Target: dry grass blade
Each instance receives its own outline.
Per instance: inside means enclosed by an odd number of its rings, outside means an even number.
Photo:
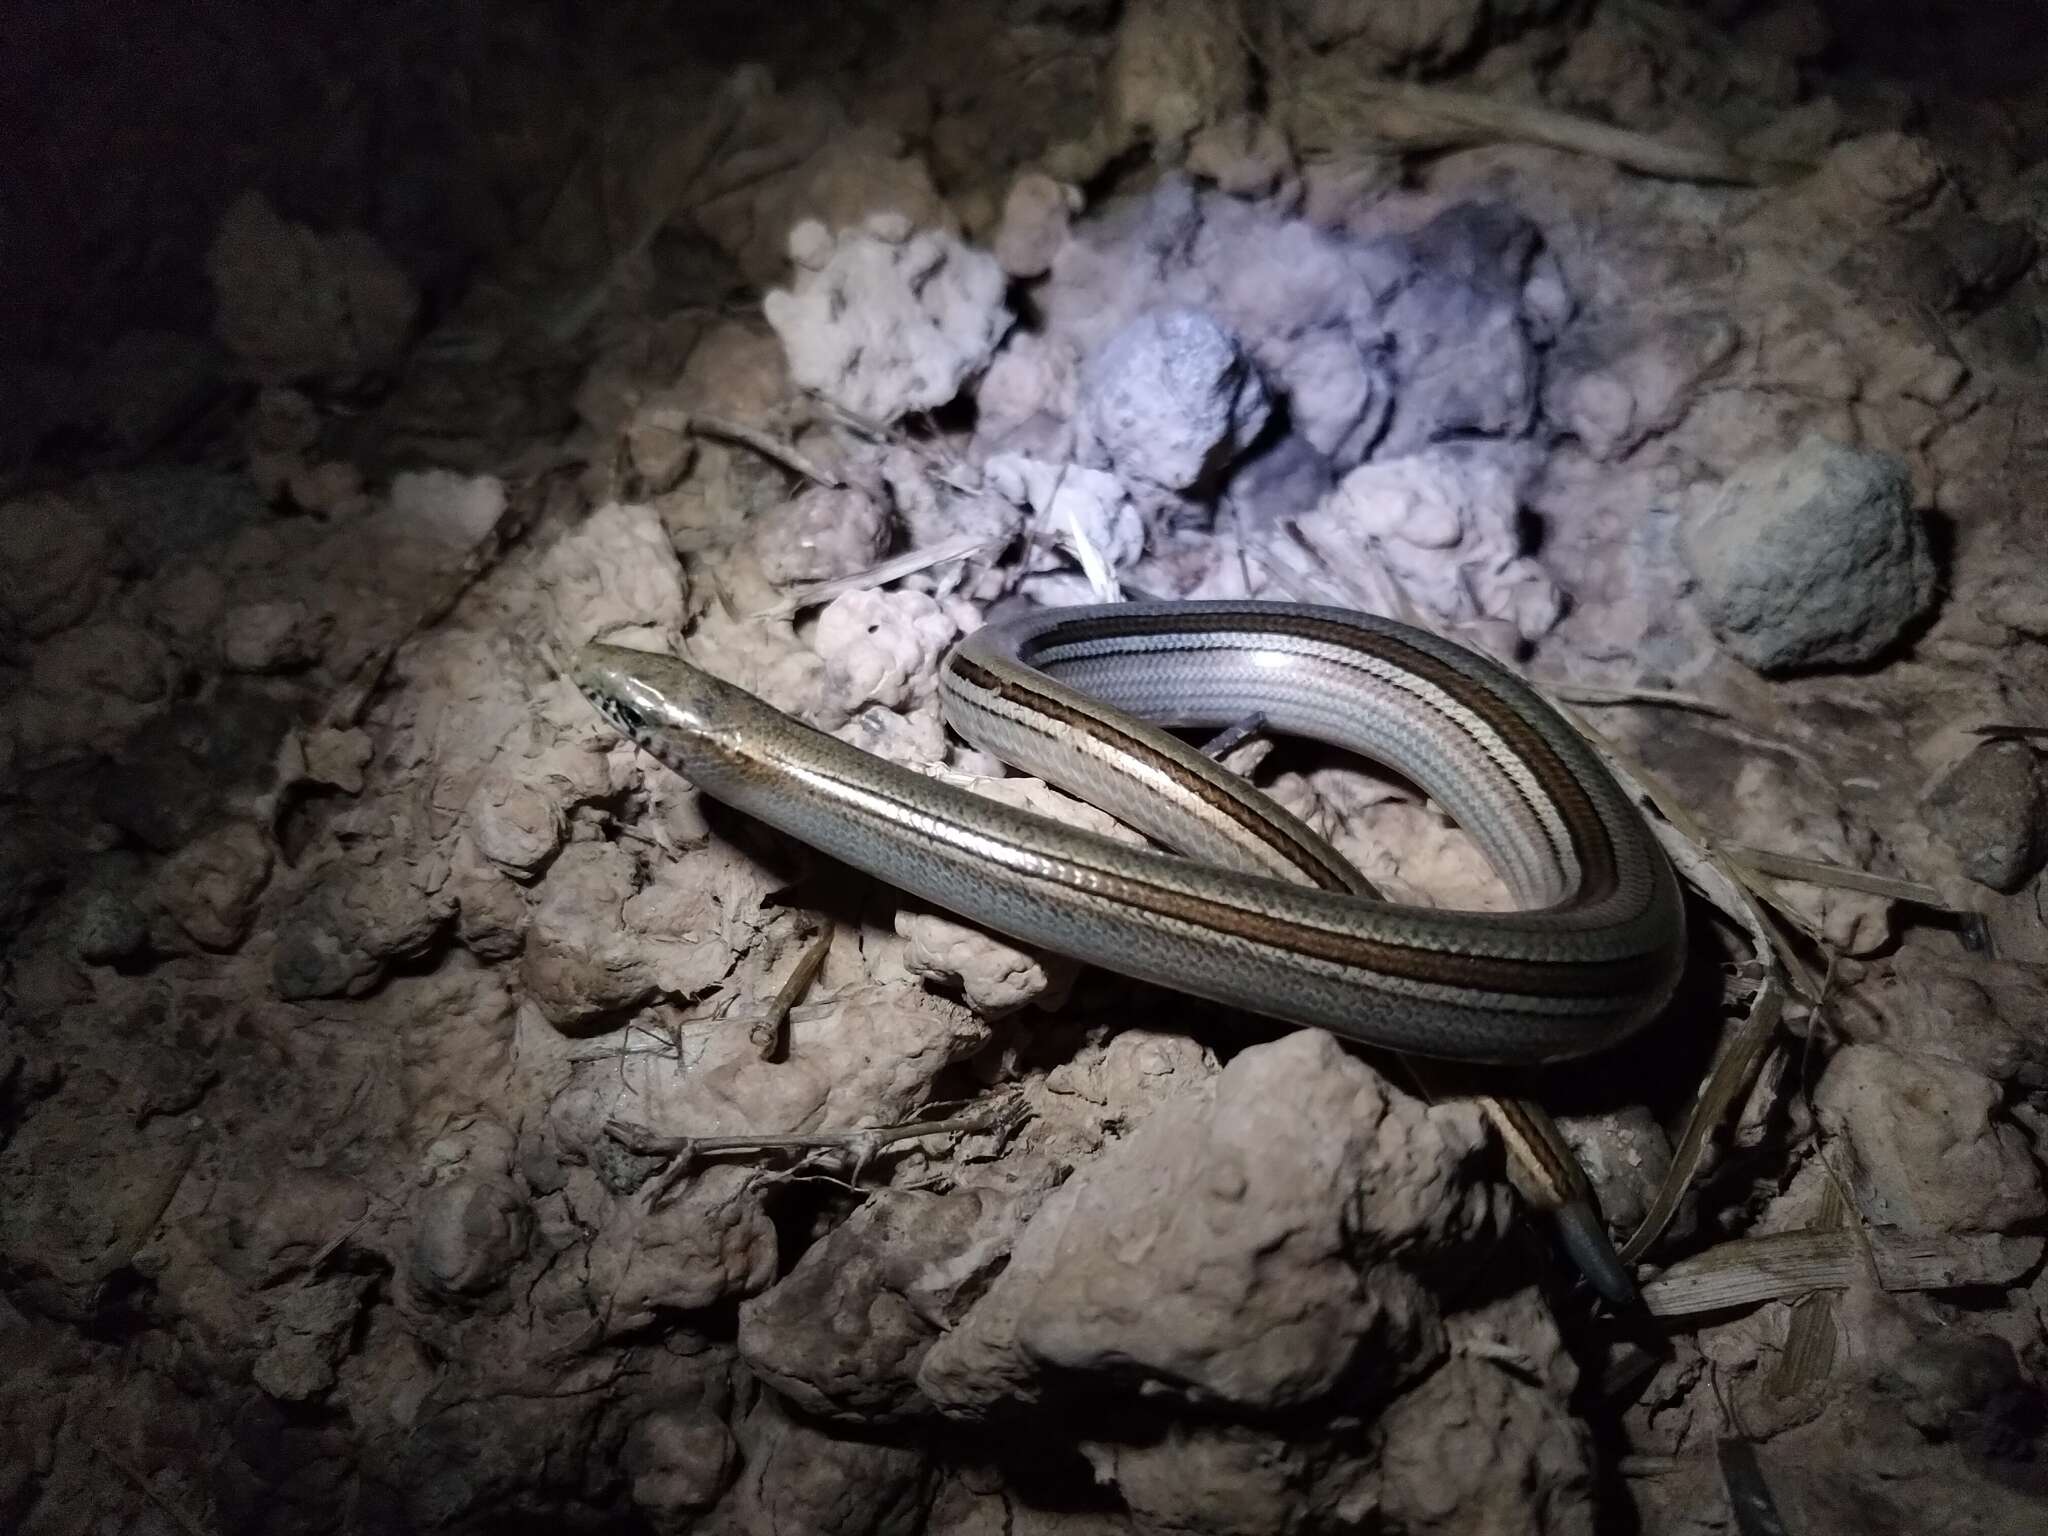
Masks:
[[[1641,1224],[1619,1250],[1624,1262],[1634,1262],[1651,1247],[1667,1227],[1704,1158],[1710,1136],[1725,1121],[1756,1075],[1778,1028],[1786,998],[1785,979],[1789,974],[1807,999],[1819,999],[1821,988],[1782,931],[1764,915],[1765,891],[1713,845],[1676,796],[1652,775],[1625,762],[1609,741],[1567,703],[1552,698],[1553,705],[1580,731],[1625,787],[1664,818],[1652,824],[1683,878],[1747,933],[1763,976],[1744,1020],[1726,1040],[1682,1130],[1671,1165]]]
[[[1873,1262],[1880,1287],[1895,1292],[2005,1285],[2030,1271],[2043,1255],[2044,1238],[1993,1233],[1973,1233],[1924,1236],[1887,1229],[1857,1230],[1844,1228],[1737,1239],[1674,1264],[1641,1287],[1645,1306],[1653,1315],[1675,1317],[1715,1312],[1822,1291],[1846,1290],[1867,1275]]]
[[[1934,886],[1808,858],[1748,847],[1728,847],[1723,850],[1729,859],[1762,876],[1853,890],[1947,911],[1951,910]]]
[[[1680,709],[1722,718],[1732,718],[1731,712],[1722,706],[1701,697],[1672,691],[1644,688],[1612,688],[1583,685],[1543,684],[1554,697],[1576,704],[1594,707],[1638,705]]]
[[[758,619],[781,619],[808,607],[818,606],[848,592],[868,590],[949,561],[961,559],[993,549],[1000,541],[979,533],[966,533],[924,548],[906,552],[853,575],[797,588],[771,607],[753,615]]]
[[[1840,1299],[1832,1288],[1806,1295],[1794,1305],[1783,1352],[1766,1382],[1766,1391],[1780,1401],[1794,1400],[1828,1379],[1837,1358],[1837,1324]],[[1865,1275],[1882,1284],[1874,1252],[1864,1234],[1852,1225],[1849,1201],[1839,1181],[1830,1179],[1824,1192],[1822,1207],[1809,1231],[1799,1236],[1825,1239],[1845,1235],[1850,1241],[1845,1284],[1852,1284]]]
[[[1758,1070],[1777,1030],[1784,1001],[1783,985],[1775,973],[1766,977],[1744,1021],[1725,1044],[1689,1116],[1673,1154],[1671,1166],[1637,1229],[1619,1250],[1624,1263],[1638,1260],[1664,1232],[1699,1168],[1711,1133],[1724,1122]]]
[[[1647,175],[1677,180],[1753,186],[1783,181],[1811,169],[1803,164],[1772,164],[1745,158],[1725,150],[1693,148],[1545,107],[1412,82],[1349,76],[1340,81],[1326,74],[1293,103],[1296,131],[1308,145],[1337,149],[1375,140],[1397,148],[1441,148],[1457,142],[1490,139],[1531,143],[1595,157]]]
[[[1724,1437],[1717,1443],[1717,1460],[1732,1517],[1739,1536],[1787,1536],[1787,1531],[1752,1442],[1736,1437]]]

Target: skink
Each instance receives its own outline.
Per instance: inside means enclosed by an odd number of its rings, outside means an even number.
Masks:
[[[596,643],[583,649],[575,682],[615,728],[709,794],[845,862],[1012,938],[1180,991],[1401,1054],[1451,1063],[1535,1064],[1582,1056],[1619,1042],[1661,1012],[1683,967],[1684,919],[1677,878],[1640,814],[1583,739],[1523,683],[1478,654],[1402,624],[1336,609],[1263,602],[1135,603],[1042,610],[983,627],[948,653],[939,683],[947,723],[973,744],[1102,808],[1181,854],[1137,848],[998,803],[857,750],[679,659]],[[1304,824],[1167,729],[1222,727],[1257,714],[1274,730],[1348,748],[1407,775],[1470,834],[1518,903],[1512,912],[1457,911],[1383,902],[1353,866]],[[1598,1225],[1585,1177],[1546,1114],[1526,1101],[1485,1098],[1526,1197],[1559,1214],[1567,1245],[1600,1291],[1621,1300],[1632,1288]]]

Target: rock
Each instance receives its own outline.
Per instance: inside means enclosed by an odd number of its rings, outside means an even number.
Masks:
[[[1774,5],[1746,18],[1737,29],[1736,38],[1741,46],[1757,53],[1798,62],[1808,61],[1825,53],[1835,40],[1826,9],[1816,0],[1790,0],[1790,3]]]
[[[677,1312],[693,1312],[760,1293],[776,1278],[778,1249],[776,1230],[765,1209],[760,1175],[753,1170],[729,1164],[705,1166],[651,1211],[632,1201],[615,1201],[608,1221],[588,1243],[585,1281],[590,1295],[601,1298],[606,1332],[616,1335],[638,1332]]]
[[[1178,1421],[1167,1424],[1160,1435],[1135,1444],[1087,1439],[1080,1446],[1098,1483],[1115,1490],[1140,1532],[1200,1533],[1204,1536],[1271,1536],[1278,1532],[1346,1532],[1367,1529],[1360,1517],[1377,1504],[1376,1470],[1362,1437],[1291,1430],[1282,1434],[1241,1425]]]
[[[901,215],[881,214],[835,237],[822,224],[807,220],[790,230],[789,249],[798,273],[791,288],[770,290],[763,311],[784,346],[793,380],[847,409],[886,425],[913,411],[936,409],[954,399],[969,379],[987,366],[1013,319],[1005,301],[1006,274],[994,258],[939,230],[914,231]]]
[[[1271,408],[1264,382],[1234,336],[1200,310],[1178,306],[1154,308],[1140,315],[1083,363],[1081,415],[1117,471],[1174,490],[1188,490],[1214,477],[1253,442],[1266,425]]]
[[[722,1529],[740,1536],[810,1536],[919,1536],[932,1493],[929,1457],[923,1449],[834,1437],[791,1417],[770,1394],[762,1394],[738,1430],[744,1469],[718,1514]]]
[[[986,487],[997,497],[1020,508],[1029,508],[1049,531],[1049,541],[1077,559],[1098,559],[1111,572],[1125,569],[1145,552],[1146,525],[1123,482],[1113,474],[1079,465],[1050,462],[1011,452],[992,456],[984,466]]]
[[[258,829],[245,823],[233,823],[192,842],[163,863],[155,883],[157,901],[183,932],[204,949],[223,953],[238,948],[250,932],[260,895],[272,875],[272,848]]]
[[[696,1517],[711,1507],[730,1484],[739,1466],[738,1447],[724,1420],[702,1406],[656,1409],[638,1420],[628,1434],[621,1461],[631,1479],[631,1499],[661,1536],[679,1535],[699,1528]]]
[[[1880,656],[1933,601],[1935,572],[1925,530],[1911,507],[1906,467],[1895,458],[1844,447],[1814,434],[1782,457],[1749,465],[1730,476],[1712,502],[1680,531],[1680,554],[1697,584],[1694,601],[1728,650],[1761,673],[1861,664]]]
[[[163,699],[170,684],[170,657],[158,638],[138,626],[119,622],[82,625],[46,639],[35,651],[32,679],[37,689],[61,699],[97,694],[128,704],[144,705]]]
[[[358,795],[365,786],[365,770],[374,755],[374,745],[368,733],[358,728],[343,729],[320,726],[305,731],[300,738],[303,765],[301,782],[338,789],[349,795]]]
[[[219,572],[203,561],[196,558],[175,563],[150,584],[148,610],[150,622],[175,640],[195,650],[210,639],[226,609],[226,586]]]
[[[363,869],[342,862],[323,868],[312,878],[279,929],[272,959],[272,979],[280,997],[290,1000],[361,994],[380,980],[389,962],[416,959],[432,950],[441,939],[455,913],[454,897],[444,889],[424,892],[414,881],[409,867],[391,860]]]
[[[106,537],[95,520],[73,500],[44,492],[0,504],[0,622],[32,638],[51,634],[85,618],[96,604],[106,581]]]
[[[1572,1416],[1563,1396],[1528,1385],[1519,1372],[1482,1355],[1459,1355],[1389,1410],[1384,1421],[1384,1510],[1391,1528],[1411,1533],[1588,1531],[1593,1528],[1591,1448],[1588,1433]]]
[[[315,379],[343,382],[395,365],[410,334],[421,301],[408,275],[367,235],[353,228],[326,235],[282,219],[258,192],[248,192],[227,211],[206,259],[216,298],[215,334],[260,379],[271,383]]]
[[[85,484],[89,503],[128,559],[152,574],[181,556],[198,555],[217,559],[217,547],[246,529],[263,524],[270,516],[267,504],[246,475],[180,465],[166,465],[98,475]]]
[[[1005,199],[1001,222],[994,238],[994,253],[1003,270],[1013,278],[1028,279],[1044,276],[1067,240],[1071,219],[1083,207],[1080,190],[1037,171],[1018,176]]]
[[[1907,1421],[1930,1440],[1959,1440],[1983,1455],[2024,1453],[2032,1439],[2031,1425],[2040,1418],[2039,1392],[2026,1379],[2011,1345],[2001,1338],[1958,1328],[1924,1337],[1886,1360],[1876,1372],[1874,1386],[1897,1401]]]
[[[118,964],[139,958],[148,947],[150,937],[148,917],[137,897],[137,882],[131,879],[118,882],[96,883],[83,892],[76,909],[73,946],[79,959],[89,964]]]
[[[1954,853],[1968,877],[2002,894],[2016,892],[2048,862],[2048,771],[2032,748],[2022,741],[1994,741],[1978,747],[1953,768],[1931,790],[1925,800],[1931,830]]]
[[[533,1231],[533,1214],[511,1180],[501,1177],[458,1175],[423,1190],[413,1209],[410,1276],[429,1294],[444,1297],[478,1296],[499,1287],[526,1252]]]
[[[275,673],[300,669],[320,659],[327,619],[296,600],[246,603],[230,607],[222,617],[220,643],[222,660],[232,670],[256,673]]]
[[[1291,421],[1301,437],[1340,472],[1360,465],[1384,431],[1394,403],[1394,387],[1381,362],[1367,354],[1347,327],[1322,327],[1297,339],[1273,365],[1274,376],[1286,393]]]
[[[1363,264],[1383,263],[1398,284],[1381,320],[1392,350],[1396,405],[1380,454],[1396,456],[1448,438],[1522,435],[1531,428],[1538,396],[1535,317],[1553,323],[1553,310],[1569,307],[1562,292],[1525,319],[1523,297],[1539,267],[1550,264],[1535,225],[1514,210],[1496,204],[1463,203],[1446,210],[1410,236],[1386,240],[1360,254]]]
[[[504,481],[489,475],[468,476],[444,469],[402,471],[392,479],[382,525],[400,536],[424,539],[453,548],[468,549],[485,537],[502,517],[508,502]]]
[[[621,931],[618,915],[639,886],[636,864],[623,847],[601,844],[571,844],[551,865],[532,913],[522,963],[522,977],[542,1012],[558,1028],[574,1031],[600,1024],[605,1016],[643,1004],[656,995],[660,984],[635,938]]]
[[[916,1372],[932,1342],[966,1310],[1008,1258],[1014,1226],[1013,1201],[992,1191],[965,1190],[937,1197],[896,1190],[872,1198],[822,1241],[812,1246],[785,1280],[740,1308],[739,1348],[754,1373],[807,1414],[879,1423],[933,1411],[916,1390]]]
[[[1641,1105],[1624,1105],[1585,1115],[1559,1117],[1560,1127],[1593,1184],[1602,1216],[1614,1229],[1631,1230],[1643,1221],[1672,1163],[1671,1139],[1652,1111]]]
[[[519,886],[466,849],[456,854],[449,887],[457,904],[457,936],[460,943],[480,960],[495,961],[511,958],[523,947],[527,908]]]
[[[1550,419],[1578,437],[1595,459],[1621,457],[1652,437],[1669,430],[1683,419],[1701,383],[1715,374],[1735,352],[1739,336],[1735,325],[1718,314],[1693,314],[1575,327],[1567,331],[1546,361],[1543,397]]]
[[[1252,88],[1251,65],[1235,6],[1224,0],[1128,0],[1123,10],[1107,80],[1108,112],[1124,141],[1141,140],[1156,146],[1167,159],[1177,159],[1191,133],[1245,107]]]
[[[1378,458],[1349,472],[1316,510],[1296,520],[1300,536],[1328,565],[1369,591],[1377,573],[1391,571],[1408,599],[1449,624],[1502,621],[1521,639],[1535,640],[1555,626],[1563,610],[1562,593],[1542,565],[1524,553],[1521,520],[1522,465],[1514,450],[1496,444],[1444,445],[1401,458]]]
[[[555,855],[567,833],[564,806],[542,785],[527,781],[514,769],[500,769],[487,776],[468,807],[470,837],[478,853],[509,876],[527,880],[539,873]]]
[[[577,528],[554,543],[543,560],[541,578],[555,613],[556,625],[569,643],[579,645],[594,637],[624,639],[623,631],[637,630],[647,634],[656,648],[674,649],[682,633],[687,592],[683,571],[660,517],[651,506],[613,502],[598,508]]]
[[[143,724],[124,744],[117,759],[92,776],[89,790],[93,812],[159,853],[173,851],[208,825],[237,793],[255,791],[272,781],[279,743],[293,722],[291,702],[266,695],[237,680],[221,687],[204,701],[178,700]]]
[[[695,463],[697,445],[689,430],[689,413],[678,401],[673,390],[658,391],[634,405],[623,430],[626,451],[644,494],[659,496],[672,490]]]
[[[1257,198],[1272,195],[1295,173],[1293,155],[1285,134],[1270,118],[1242,111],[1199,131],[1190,142],[1187,164],[1188,173],[1213,182],[1218,189],[1235,197]]]
[[[346,1276],[328,1281],[282,1286],[267,1299],[269,1343],[253,1364],[252,1374],[259,1388],[282,1402],[306,1402],[324,1394],[337,1382],[336,1368],[346,1356],[363,1301],[373,1282],[366,1276]]]
[[[1099,1391],[1114,1385],[1167,1400],[1267,1414],[1324,1402],[1341,1390],[1394,1391],[1427,1369],[1445,1348],[1434,1288],[1420,1274],[1471,1273],[1507,1218],[1505,1194],[1481,1174],[1485,1134],[1470,1104],[1428,1107],[1395,1091],[1324,1032],[1305,1031],[1243,1051],[1218,1078],[1213,1095],[1168,1101],[1045,1200],[986,1296],[924,1358],[918,1385],[945,1414],[970,1419],[1041,1398],[1063,1384]]]
[[[1872,1045],[1851,1044],[1836,1052],[1814,1094],[1815,1107],[1823,1129],[1848,1141],[1859,1209],[1865,1219],[1920,1234],[2020,1230],[2048,1214],[2048,1194],[2024,1132],[2004,1114],[2002,1086],[1980,1073],[1953,1062]]]
[[[1079,968],[1060,957],[1024,949],[942,912],[903,908],[896,913],[895,932],[907,942],[903,962],[907,971],[947,994],[956,996],[983,1018],[998,1019],[1034,1003],[1066,994]]]
[[[1347,61],[1356,58],[1355,68],[1372,73],[1390,72],[1411,65],[1441,65],[1469,51],[1488,18],[1489,0],[1422,0],[1391,7],[1374,0],[1286,0],[1283,8],[1299,22],[1307,39],[1319,49],[1344,44]],[[1491,9],[1504,12],[1503,21],[1528,7],[1495,5]]]
[[[874,497],[858,487],[813,487],[772,509],[755,523],[752,541],[764,578],[780,586],[831,580],[854,575],[874,565],[888,551],[893,527],[887,510]]]
[[[841,594],[819,612],[813,643],[826,662],[828,680],[841,707],[849,714],[873,702],[894,710],[931,696],[939,660],[959,631],[930,594],[912,590],[865,589]]]
[[[1927,956],[1914,954],[1908,964],[1885,966],[1857,994],[1870,1008],[1845,1011],[1849,1038],[1947,1059],[1997,1081],[2036,1091],[2048,1088],[2048,1035],[2039,1022],[2048,1018],[2048,973],[2037,966],[1973,956],[1952,964],[1936,964]]]
[[[1947,170],[1928,140],[1895,131],[1881,131],[1858,136],[1837,146],[1814,178],[1808,193],[1840,216],[1857,223],[1898,222],[1932,205],[1948,182]]]

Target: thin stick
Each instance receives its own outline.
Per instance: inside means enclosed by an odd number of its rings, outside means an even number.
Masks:
[[[828,488],[844,488],[844,481],[823,471],[793,447],[782,443],[760,430],[721,418],[692,416],[686,429],[694,434],[733,442],[749,448],[803,477]]]
[[[604,1129],[608,1137],[637,1155],[691,1157],[730,1152],[842,1149],[854,1148],[866,1153],[897,1142],[932,1135],[980,1134],[996,1129],[1021,1108],[1021,1101],[1013,1096],[984,1109],[941,1120],[806,1134],[709,1136],[699,1137],[662,1135],[643,1125],[613,1118]]]
[[[836,924],[828,923],[802,956],[771,1002],[768,1013],[750,1028],[749,1037],[764,1062],[778,1062],[785,1057],[788,1041],[788,1022],[792,1010],[801,999],[820,971],[835,936]]]
[[[792,1135],[705,1137],[664,1137],[644,1126],[614,1118],[604,1129],[610,1139],[641,1155],[669,1156],[671,1161],[649,1188],[646,1199],[650,1208],[658,1208],[702,1155],[728,1152],[853,1150],[855,1176],[885,1147],[900,1141],[935,1135],[975,1134],[1007,1131],[1025,1111],[1023,1098],[1014,1095],[980,1111],[943,1120],[834,1132]]]

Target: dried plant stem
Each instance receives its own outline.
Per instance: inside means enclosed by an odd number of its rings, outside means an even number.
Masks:
[[[693,434],[731,442],[750,448],[764,457],[819,485],[830,488],[842,488],[845,482],[821,469],[794,448],[779,441],[764,431],[718,417],[691,416],[687,428]]]

